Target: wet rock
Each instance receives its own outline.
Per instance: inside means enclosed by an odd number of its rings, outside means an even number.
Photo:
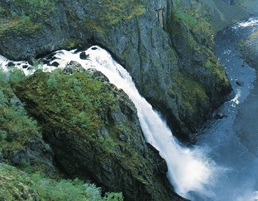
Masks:
[[[81,59],[85,60],[89,58],[89,55],[84,52],[80,53],[79,57],[80,55],[80,59]]]
[[[219,113],[214,113],[213,116],[215,119],[220,119],[225,118],[228,116],[221,112],[217,112]]]
[[[31,56],[27,58],[28,63],[33,66],[34,65],[36,64],[36,59],[33,57]]]
[[[239,86],[244,86],[244,82],[237,80],[234,82]]]
[[[14,66],[15,66],[15,63],[11,62],[8,62],[7,66],[9,67]]]
[[[49,64],[49,65],[57,67],[59,66],[59,63],[55,61],[53,63]]]

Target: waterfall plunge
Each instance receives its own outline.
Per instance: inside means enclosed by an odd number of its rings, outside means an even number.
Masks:
[[[55,60],[60,64],[58,68],[64,68],[71,60],[79,62],[85,69],[94,68],[101,72],[115,85],[119,88],[124,90],[135,104],[142,129],[146,140],[157,149],[162,157],[166,160],[168,168],[167,176],[174,187],[176,192],[180,195],[187,198],[191,198],[191,192],[208,197],[214,196],[214,194],[205,188],[211,184],[217,168],[215,163],[205,157],[201,149],[196,147],[191,149],[181,146],[177,140],[174,137],[165,122],[157,112],[153,110],[151,105],[141,96],[135,86],[129,73],[120,65],[113,60],[110,54],[103,49],[97,46],[93,46],[85,51],[85,54],[90,56],[85,60],[80,59],[80,52],[63,50],[55,52]],[[15,66],[23,70],[27,76],[28,75],[34,72],[30,71],[23,67],[24,63],[18,62],[13,62]],[[4,71],[9,61],[1,56],[0,62]],[[40,67],[44,71],[51,71],[56,68],[52,66],[42,65]],[[25,65],[29,65],[26,61]]]
[[[74,60],[81,63],[84,68],[94,68],[106,75],[111,82],[119,88],[124,90],[135,104],[143,133],[147,141],[155,147],[159,151],[161,156],[166,160],[168,167],[168,171],[167,175],[173,186],[174,186],[177,193],[184,197],[188,197],[187,193],[191,191],[201,192],[207,196],[207,191],[205,188],[205,184],[210,183],[213,172],[212,171],[212,163],[204,157],[199,149],[191,149],[180,146],[177,140],[173,136],[170,130],[157,112],[153,110],[151,105],[141,96],[135,86],[129,73],[120,65],[114,61],[109,53],[97,46],[93,46],[84,52],[90,57],[86,60],[81,60],[79,56],[80,53],[73,53],[73,51],[63,51],[56,55],[59,59],[58,63],[62,63],[63,67],[65,66],[67,62]]]

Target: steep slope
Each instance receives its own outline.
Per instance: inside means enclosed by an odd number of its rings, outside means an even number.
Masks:
[[[77,177],[86,181],[89,179],[100,185],[107,191],[123,192],[125,200],[184,200],[174,193],[171,185],[166,177],[167,168],[166,163],[152,146],[145,142],[140,126],[134,105],[125,93],[114,86],[108,83],[107,78],[98,72],[86,71],[86,74],[82,72],[65,75],[57,71],[50,74],[37,71],[31,76],[27,78],[22,82],[17,82],[13,84],[20,99],[26,103],[26,108],[40,123],[43,131],[44,137],[50,144],[56,156],[58,162],[70,177],[75,178]],[[79,67],[74,63],[77,69]]]
[[[189,27],[184,17],[191,16],[195,21],[204,18],[202,25],[209,28],[210,7],[205,4],[213,3],[207,0],[202,2],[194,1],[174,1],[168,0],[152,1],[148,0],[134,1],[111,1],[106,0],[98,1],[46,1],[42,3],[27,1],[3,1],[0,5],[0,20],[2,24],[0,31],[0,53],[11,59],[28,59],[33,63],[35,57],[52,51],[61,48],[85,47],[92,44],[99,44],[109,50],[113,55],[131,74],[142,95],[151,102],[154,107],[161,111],[168,121],[170,126],[181,139],[194,142],[194,137],[190,134],[195,132],[211,113],[212,109],[217,107],[225,100],[225,96],[230,92],[230,85],[221,67],[212,52],[213,40],[211,36],[213,32],[203,33],[202,28]]]

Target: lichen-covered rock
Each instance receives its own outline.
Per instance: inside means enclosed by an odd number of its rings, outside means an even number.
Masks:
[[[98,81],[99,76],[91,71],[84,73],[74,72],[70,75],[66,75],[56,70],[50,74],[37,71],[22,82],[13,84],[20,99],[26,103],[26,108],[40,123],[45,138],[50,144],[61,167],[73,178],[77,177],[86,180],[91,180],[102,186],[105,190],[118,192],[122,191],[126,200],[174,200],[184,200],[173,192],[173,188],[166,177],[167,168],[166,163],[159,155],[157,151],[150,145],[145,142],[138,119],[135,106],[128,97],[122,90],[118,90],[114,85],[104,82]]]

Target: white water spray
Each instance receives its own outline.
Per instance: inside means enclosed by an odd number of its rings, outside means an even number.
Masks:
[[[161,156],[166,160],[168,167],[168,171],[167,176],[175,188],[176,192],[184,197],[187,197],[187,193],[191,191],[206,192],[205,186],[212,178],[212,165],[201,153],[198,149],[190,149],[182,147],[173,136],[170,130],[157,112],[153,110],[151,105],[140,95],[134,84],[130,75],[124,68],[114,61],[109,53],[97,46],[88,49],[85,53],[89,56],[87,60],[81,60],[79,57],[79,53],[74,54],[73,52],[64,51],[60,54],[55,56],[62,60],[57,62],[64,61],[63,66],[72,59],[82,64],[83,68],[95,68],[107,76],[111,83],[117,86],[118,88],[123,89],[134,103],[137,109],[138,115],[143,132],[147,141],[155,147],[159,151]]]

